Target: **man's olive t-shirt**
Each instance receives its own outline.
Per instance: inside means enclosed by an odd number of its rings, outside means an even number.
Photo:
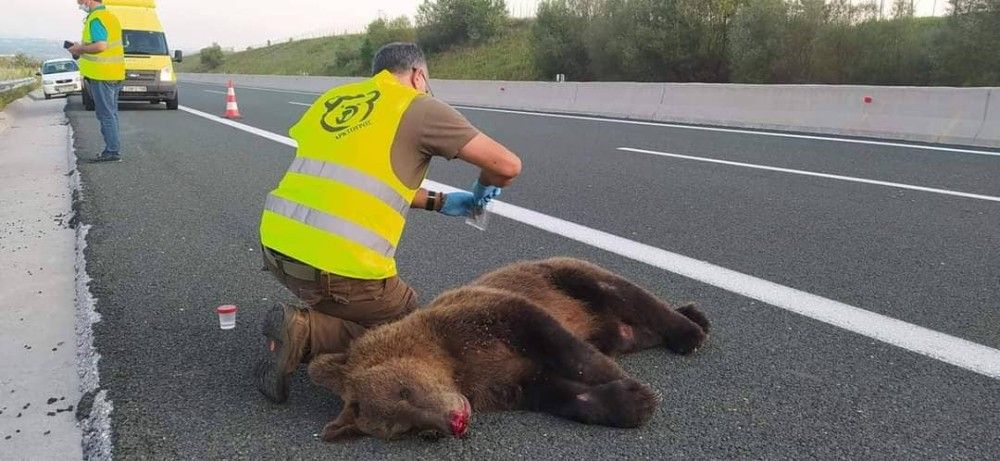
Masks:
[[[406,185],[413,188],[418,187],[424,178],[432,157],[439,156],[450,160],[456,157],[460,149],[480,133],[472,126],[464,116],[446,103],[427,95],[421,95],[412,101],[402,118],[391,148],[391,163],[396,176]]]

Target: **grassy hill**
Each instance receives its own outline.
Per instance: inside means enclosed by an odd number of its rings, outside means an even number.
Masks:
[[[338,67],[335,57],[339,50],[357,50],[362,43],[363,35],[345,35],[280,43],[267,47],[226,54],[224,63],[216,69],[207,70],[201,65],[198,53],[185,57],[184,62],[178,65],[178,72],[199,72],[290,75],[334,75],[341,76],[359,74],[356,69]],[[428,56],[432,78],[465,79],[535,80],[539,77],[531,58],[530,27],[526,22],[514,25],[501,37],[489,43],[475,46],[464,46]]]
[[[183,63],[179,64],[177,70],[181,72],[202,72],[254,74],[303,75],[337,75],[332,68],[336,51],[343,48],[358,48],[362,40],[362,35],[344,35],[280,43],[265,47],[227,54],[222,65],[210,71],[206,70],[202,65],[198,54],[186,56]]]

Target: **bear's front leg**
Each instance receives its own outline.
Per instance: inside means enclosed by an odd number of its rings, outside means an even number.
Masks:
[[[598,385],[589,385],[564,379],[559,377],[543,377],[526,386],[526,395],[528,406],[531,410],[545,412],[587,424],[624,428],[633,428],[640,427],[648,421],[658,406],[659,401],[656,395],[648,386],[629,377]]]

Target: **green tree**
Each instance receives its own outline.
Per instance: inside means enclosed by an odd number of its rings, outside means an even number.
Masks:
[[[384,45],[395,42],[412,42],[416,40],[416,32],[408,18],[403,15],[395,19],[387,21],[381,18],[369,23],[366,29],[366,33],[359,50],[360,70],[364,75],[369,72],[374,54]]]
[[[425,0],[418,10],[417,19],[417,38],[422,47],[429,52],[443,51],[453,46],[469,43],[478,44],[489,40],[501,34],[509,21],[505,0]]]
[[[702,0],[607,0],[601,4],[587,33],[586,41],[593,74],[604,80],[671,81],[696,81],[719,82],[726,81],[725,68],[725,55],[716,44],[718,37],[713,37]]]
[[[561,73],[571,80],[590,80],[590,62],[584,38],[590,25],[594,10],[595,0],[546,0],[539,5],[536,19],[531,28],[533,51],[533,60],[541,75],[550,78]]]
[[[219,44],[213,42],[212,46],[204,48],[200,50],[200,64],[207,70],[212,70],[217,68],[223,64],[225,60],[224,54]]]
[[[1000,0],[951,0],[951,15],[948,19],[940,40],[942,44],[935,59],[937,65],[936,80],[948,84],[956,85],[987,86],[1000,85],[1000,54],[995,50],[1000,40]]]
[[[739,9],[734,18],[729,36],[730,43],[728,49],[731,68],[731,80],[735,82],[754,83],[773,83],[780,80],[782,72],[778,68],[788,47],[786,41],[789,35],[790,18],[789,5],[783,0],[761,0],[750,2]]]

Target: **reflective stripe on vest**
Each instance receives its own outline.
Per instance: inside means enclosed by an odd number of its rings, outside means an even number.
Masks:
[[[323,271],[352,278],[373,280],[396,276],[395,250],[402,236],[410,206],[419,187],[405,184],[396,176],[391,159],[392,147],[403,116],[419,92],[403,84],[391,73],[385,71],[368,80],[332,88],[317,99],[288,132],[297,143],[296,156],[276,189],[268,196],[261,222],[260,234],[263,245]]]
[[[94,62],[99,63],[125,63],[124,57],[101,57],[96,55],[90,54],[84,54],[80,56],[80,59]]]
[[[106,9],[100,9],[90,13],[84,21],[83,40],[84,44],[94,43],[91,36],[91,25],[93,21],[100,20],[108,33],[105,50],[99,53],[85,53],[80,56],[80,71],[82,76],[92,80],[107,81],[119,81],[125,79],[125,61],[123,41],[123,33],[117,17]]]
[[[343,183],[377,198],[404,217],[410,208],[410,202],[396,191],[392,187],[365,173],[351,168],[327,162],[301,157],[296,157],[288,171],[303,174],[314,176]]]
[[[351,222],[329,214],[291,201],[272,194],[268,196],[265,206],[267,210],[309,226],[343,237],[367,248],[377,253],[390,258],[394,256],[396,249],[392,244],[377,234],[365,228]]]

